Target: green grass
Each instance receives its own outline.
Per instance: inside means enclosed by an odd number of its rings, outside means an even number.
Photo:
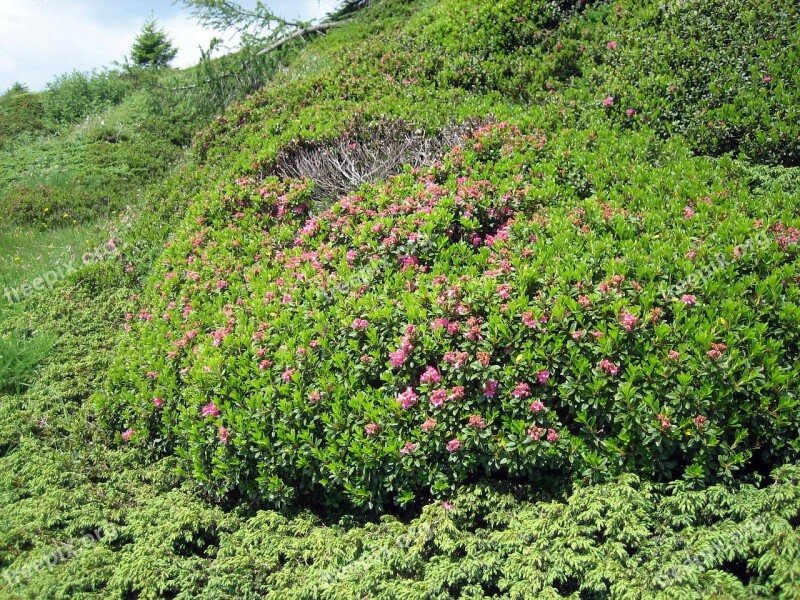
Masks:
[[[107,220],[55,230],[42,231],[31,227],[5,227],[0,230],[0,307],[9,304],[5,292],[10,289],[18,289],[24,284],[66,265],[71,261],[80,260],[82,254],[92,249],[102,242],[107,241],[110,227]]]

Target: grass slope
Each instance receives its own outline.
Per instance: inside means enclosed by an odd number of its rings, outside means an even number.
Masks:
[[[794,4],[749,2],[730,13],[728,2],[688,2],[668,11],[650,2],[595,3],[576,12],[563,2],[403,2],[386,0],[309,47],[275,82],[213,123],[196,139],[194,159],[152,191],[130,230],[120,233],[122,258],[83,269],[53,294],[29,299],[1,330],[38,331],[55,344],[26,393],[0,397],[0,596],[11,598],[795,598],[800,592],[797,568],[800,487],[792,456],[796,435],[788,377],[797,367],[795,302],[797,178],[790,169],[797,157]],[[390,368],[388,353],[401,346],[407,321],[427,323],[429,307],[406,281],[426,289],[428,274],[395,261],[409,249],[385,250],[373,229],[380,220],[385,228],[428,227],[442,247],[412,252],[434,275],[466,273],[494,257],[508,260],[549,297],[513,296],[512,322],[494,299],[500,280],[470,302],[487,308],[498,328],[513,330],[523,365],[496,356],[505,391],[497,417],[518,411],[530,446],[531,400],[555,406],[569,385],[566,375],[586,352],[598,360],[626,353],[621,379],[590,376],[610,411],[617,448],[604,447],[592,469],[589,438],[566,422],[546,424],[562,434],[543,455],[574,465],[569,449],[583,450],[588,474],[522,482],[465,481],[458,461],[481,453],[448,454],[438,445],[422,450],[447,481],[446,502],[427,502],[430,486],[412,461],[377,461],[379,478],[394,468],[401,485],[385,488],[388,499],[407,490],[421,494],[418,503],[375,519],[298,507],[291,495],[325,469],[352,477],[325,486],[342,507],[359,500],[365,440],[350,444],[373,419],[403,442],[420,433],[419,417],[392,404],[421,368],[454,343],[425,337],[400,374]],[[314,181],[280,182],[270,178],[278,153],[293,144],[326,144],[359,122],[402,118],[433,134],[448,123],[487,117],[512,124],[510,138],[495,130],[427,169],[362,188],[358,202],[338,202],[308,230],[305,215],[277,215],[281,204],[303,205]],[[264,451],[256,436],[293,437],[292,428],[315,416],[306,391],[354,361],[307,367],[283,380],[286,365],[313,332],[342,353],[375,353],[376,397],[353,408],[354,418],[319,418],[347,443],[326,435],[315,464],[299,464],[297,453]],[[347,249],[379,255],[381,282],[365,295],[342,294],[320,309],[314,283],[279,282],[280,262],[329,243],[335,274],[347,279],[359,269],[347,265]],[[646,398],[636,398],[640,376],[662,382],[665,353],[677,343],[697,383],[656,398],[680,457],[696,457],[700,471],[685,480],[653,483],[649,455],[618,462],[618,450],[663,453],[663,420]],[[575,279],[596,284],[622,272],[646,290],[591,298],[599,313],[583,316],[607,337],[575,351],[527,337],[529,317],[560,317],[554,333],[576,333],[565,316]],[[737,245],[749,252],[702,280],[693,306],[668,303],[668,341],[651,366],[646,360],[661,336],[645,311],[661,307],[659,260],[672,283],[734,254]],[[189,294],[201,334],[196,381],[177,387],[179,370],[162,358],[180,329],[177,305]],[[466,216],[443,204],[430,223],[405,222],[399,207],[412,206],[428,175],[452,200],[463,186],[478,215]],[[265,419],[247,424],[240,385],[268,391],[300,416],[285,424],[268,401],[254,410]],[[338,329],[360,318],[388,325],[366,339],[316,331],[304,309],[317,309]],[[201,282],[229,281],[218,292],[164,275],[184,266],[196,239],[203,248]],[[248,353],[263,312],[279,326],[268,330],[274,371],[259,369]],[[525,187],[506,241],[484,245],[508,219],[502,193]],[[535,384],[542,369],[554,375],[522,404],[509,392],[517,381]],[[153,360],[164,361],[155,380],[170,411],[153,419]],[[211,400],[240,418],[234,423],[203,418],[199,412]],[[758,219],[770,244],[751,252],[747,242]],[[267,290],[299,298],[287,308],[264,305]],[[232,481],[246,493],[255,480],[259,504],[228,495]],[[212,333],[226,326],[227,311],[240,325],[215,346]],[[467,405],[440,419],[452,429],[474,410]],[[125,313],[155,315],[125,333]],[[358,370],[353,381],[335,381],[345,391],[363,386]],[[727,354],[719,370],[708,362],[712,350]],[[202,366],[223,369],[226,376],[204,379]],[[88,397],[105,387],[100,415]],[[132,444],[120,444],[121,431],[135,426]],[[229,445],[220,443],[219,425],[231,427]],[[740,161],[699,156],[741,152]],[[484,400],[477,399],[481,418],[493,423]],[[477,181],[493,179],[491,191],[474,190]],[[463,242],[471,232],[482,239],[480,248]],[[326,397],[319,406],[336,415],[335,403]],[[707,429],[691,419],[700,414],[712,419]],[[463,232],[456,241],[448,235],[448,223]],[[403,301],[382,316],[385,300]],[[565,419],[567,403],[547,418]],[[642,31],[658,36],[657,52]],[[576,359],[549,366],[570,351]],[[265,504],[289,504],[278,513]]]

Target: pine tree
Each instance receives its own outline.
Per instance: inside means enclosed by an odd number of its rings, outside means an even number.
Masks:
[[[178,51],[174,46],[164,30],[159,27],[156,19],[151,16],[144,25],[141,32],[137,37],[131,49],[131,60],[135,66],[146,69],[166,67],[175,57]]]

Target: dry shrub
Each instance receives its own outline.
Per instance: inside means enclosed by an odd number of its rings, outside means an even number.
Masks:
[[[459,145],[463,139],[486,122],[477,119],[446,127],[438,133],[430,135],[407,121],[396,119],[385,119],[376,122],[355,124],[344,134],[336,138],[320,142],[296,142],[285,147],[276,155],[275,172],[278,176],[302,179],[307,178],[314,182],[314,199],[318,209],[324,209],[339,197],[350,193],[364,184],[388,178],[401,172],[406,165],[417,168],[429,165],[438,159],[446,149]]]

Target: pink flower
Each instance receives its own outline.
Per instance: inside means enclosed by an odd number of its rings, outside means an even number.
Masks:
[[[406,444],[400,449],[400,454],[405,456],[414,453],[417,449],[420,444],[409,442],[404,443]]]
[[[603,105],[608,107],[613,106],[614,102],[614,97],[612,96],[607,96],[602,102]]]
[[[530,410],[534,412],[538,412],[546,410],[546,408],[544,404],[541,400],[535,400],[529,407]]]
[[[717,361],[721,356],[723,351],[727,349],[727,345],[720,343],[711,343],[712,349],[706,353],[711,359]]]
[[[531,439],[538,441],[545,432],[546,429],[535,426],[531,426],[528,430],[528,434]]]
[[[486,424],[482,416],[476,414],[469,417],[468,426],[477,429],[482,429],[486,427]]]
[[[162,408],[163,404],[163,402],[162,398],[158,397],[154,397],[153,400],[153,404],[154,404],[156,408]]]
[[[591,301],[589,297],[585,295],[579,295],[578,298],[578,302],[580,306],[584,309],[588,309],[591,305]]]
[[[430,328],[433,332],[438,329],[446,328],[450,323],[449,319],[445,318],[437,318],[430,323]]]
[[[427,418],[421,426],[421,430],[426,432],[430,432],[435,428],[437,424],[437,420],[433,418]]]
[[[620,322],[624,330],[631,331],[637,324],[639,319],[634,315],[626,311],[622,311],[620,315]]]
[[[365,429],[365,433],[367,436],[371,436],[376,434],[379,430],[379,426],[375,423],[371,423],[366,425]]]
[[[291,369],[287,369],[282,373],[281,377],[284,382],[289,383],[292,379],[293,375],[295,374],[297,370],[293,368],[289,368]]]
[[[448,396],[448,400],[459,400],[464,397],[465,391],[463,386],[454,386],[450,391]]]
[[[617,48],[617,42],[615,41],[609,41],[607,44],[607,48],[612,50]]]
[[[573,340],[578,341],[583,338],[585,334],[585,330],[575,330],[571,335]]]
[[[120,435],[122,435],[122,439],[127,443],[134,434],[134,430],[129,428]]]
[[[512,392],[512,396],[516,398],[525,398],[530,396],[530,387],[527,383],[523,382],[519,382],[516,386]]]
[[[352,327],[354,330],[361,331],[365,330],[369,324],[366,319],[355,318],[352,324]]]
[[[657,417],[660,423],[660,426],[662,430],[667,430],[671,427],[671,423],[668,417],[660,413],[657,416]]]
[[[218,438],[222,444],[227,444],[230,434],[229,430],[223,426],[218,427]]]
[[[669,360],[674,361],[679,359],[681,355],[679,351],[671,350],[668,354],[668,356]]]
[[[496,287],[496,291],[501,299],[508,299],[510,294],[511,286],[508,284],[501,284]]]
[[[772,79],[771,76],[767,75],[763,77],[763,82],[767,83],[771,82]]]
[[[389,361],[392,367],[397,368],[401,367],[404,363],[408,355],[406,351],[402,348],[389,354]]]
[[[203,417],[215,417],[219,416],[220,412],[218,408],[212,401],[202,408],[201,413]]]
[[[433,406],[437,408],[441,407],[447,399],[447,391],[442,389],[432,391],[430,401]]]
[[[695,304],[696,302],[696,297],[693,295],[685,294],[681,296],[680,301],[684,303],[686,305],[691,306]]]
[[[483,391],[484,396],[488,398],[493,398],[496,394],[497,389],[498,385],[498,382],[494,380],[489,380],[485,385]]]
[[[687,258],[691,259],[695,258],[697,254],[696,250],[692,250],[694,249],[687,251],[684,256]]]
[[[457,452],[463,448],[463,444],[456,438],[447,443],[447,448],[448,452],[453,453]]]
[[[549,379],[551,376],[551,372],[548,370],[542,370],[537,373],[537,379],[540,384],[546,384]]]
[[[705,425],[708,419],[704,416],[703,415],[699,415],[693,418],[692,419],[693,423],[699,428],[697,429],[702,429]]]
[[[524,312],[521,319],[524,325],[530,328],[535,328],[538,324],[538,319],[534,318],[531,312]]]
[[[613,376],[617,375],[619,371],[619,367],[612,362],[607,359],[603,359],[599,364],[598,368],[603,371],[607,374]]]
[[[694,210],[691,206],[686,206],[683,211],[685,219],[686,218],[687,219],[691,218],[696,214]]]
[[[405,391],[398,395],[397,399],[403,409],[408,409],[417,403],[418,396],[411,387],[407,387]]]
[[[604,336],[604,333],[602,331],[596,330],[591,332],[590,331],[590,335],[594,337],[595,339],[599,339]]]
[[[319,391],[315,390],[311,392],[310,392],[308,396],[309,403],[310,402],[314,404],[318,403],[321,399],[321,395]]]
[[[441,382],[441,376],[437,370],[433,367],[429,366],[425,371],[421,377],[419,381],[423,384],[435,384]]]
[[[444,501],[441,504],[441,505],[443,509],[448,511],[452,510],[453,506],[454,505],[450,502]]]
[[[456,371],[466,364],[469,359],[469,353],[465,352],[448,351],[444,355],[443,360],[448,364],[453,367]]]
[[[637,114],[637,113],[636,109],[630,108],[629,107],[626,111],[626,115],[630,117],[631,117]]]
[[[554,429],[548,429],[546,440],[549,442],[554,442],[558,440],[560,436],[559,435]]]

